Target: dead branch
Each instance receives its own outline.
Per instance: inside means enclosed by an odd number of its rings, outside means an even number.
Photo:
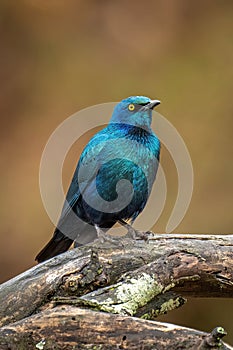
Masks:
[[[23,349],[32,350],[37,349],[50,350],[97,349],[108,350],[115,349],[147,350],[152,349],[160,350],[179,349],[200,350],[211,349],[232,350],[233,348],[222,343],[221,338],[226,334],[222,327],[215,328],[211,334],[207,334],[183,327],[164,323],[143,320],[136,318],[81,309],[76,307],[66,306],[61,306],[51,310],[47,310],[11,325],[4,327],[0,330],[0,350]]]
[[[67,252],[33,268],[5,283],[0,286],[0,325],[5,327],[0,328],[0,340],[7,336],[10,340],[12,333],[14,339],[27,339],[27,347],[29,343],[28,328],[32,329],[32,344],[39,344],[43,339],[43,334],[33,326],[38,323],[45,324],[50,339],[54,331],[53,321],[59,334],[65,334],[59,322],[64,318],[68,333],[63,338],[71,341],[74,337],[72,330],[74,326],[71,318],[61,312],[67,310],[73,313],[77,312],[78,318],[85,319],[86,329],[81,330],[76,324],[76,331],[80,340],[80,332],[90,332],[85,315],[96,321],[95,331],[101,317],[106,327],[108,322],[112,322],[111,331],[115,340],[111,343],[95,343],[92,338],[88,344],[115,344],[119,344],[119,334],[125,330],[123,323],[139,322],[143,330],[143,337],[135,339],[140,343],[144,337],[145,330],[150,326],[155,331],[158,323],[154,323],[129,317],[134,316],[153,319],[158,315],[180,306],[185,302],[184,296],[201,297],[233,297],[233,235],[150,235],[149,243],[135,241],[125,238],[116,246],[107,242],[103,244],[95,243]],[[172,344],[177,340],[183,344],[183,349],[202,349],[204,339],[209,339],[206,334],[189,330],[181,331],[183,338],[179,336],[177,331],[172,331],[168,337],[168,331],[160,331],[164,343],[167,338],[173,337]],[[182,339],[187,338],[187,331],[190,335],[189,347],[184,346]],[[191,348],[193,334],[199,334],[199,338],[194,341],[196,347]],[[162,342],[157,344],[156,349],[176,349],[176,347],[162,347]],[[134,343],[127,347],[122,335],[122,348],[132,348]],[[54,349],[41,343],[44,349]],[[107,328],[102,328],[108,339]],[[109,313],[94,312],[90,309]],[[13,350],[20,347],[11,345]],[[129,332],[127,336],[128,342],[131,336]],[[154,345],[151,333],[149,337]],[[62,344],[58,349],[65,349]],[[114,312],[122,316],[112,315]],[[143,342],[142,349],[146,348]],[[15,332],[20,335],[15,337]],[[88,347],[77,347],[83,349]],[[220,335],[216,336],[220,340]]]

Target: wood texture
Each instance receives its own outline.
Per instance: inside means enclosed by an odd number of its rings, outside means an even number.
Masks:
[[[221,338],[225,333],[219,326],[219,332],[214,332],[215,336],[190,329],[170,324],[148,321],[130,317],[91,311],[69,306],[61,306],[52,310],[48,310],[36,315],[32,316],[25,320],[0,329],[0,342],[1,350],[8,350],[23,349],[32,350],[36,349],[47,350],[101,349],[106,350],[115,349],[150,350],[148,349],[165,350],[178,349],[200,350],[211,349],[232,350],[233,348],[227,345],[222,343]]]
[[[39,344],[37,348],[46,349],[54,349],[48,346],[48,342],[43,345],[43,339],[59,336],[71,344],[75,338],[73,326],[80,338],[81,333],[92,332],[92,336],[98,335],[97,326],[103,321],[105,333],[108,339],[108,322],[113,322],[111,330],[114,340],[113,344],[119,343],[119,334],[125,330],[124,324],[139,322],[139,326],[143,328],[143,332],[137,341],[143,341],[148,324],[156,329],[157,322],[152,325],[150,321],[128,317],[133,316],[154,319],[158,315],[180,306],[185,302],[185,296],[200,297],[233,297],[233,235],[173,235],[150,235],[148,243],[136,241],[126,238],[114,245],[109,242],[103,244],[95,243],[67,252],[33,268],[5,283],[0,286],[0,325],[5,327],[0,328],[0,349],[4,349],[4,337],[11,339],[10,349],[25,349],[16,343],[25,341],[27,345],[26,349],[30,349],[30,336],[33,344]],[[199,335],[193,342],[199,346],[204,346],[203,340],[208,335],[196,331],[186,330],[168,332],[163,329],[161,339],[157,345],[156,349],[165,349],[162,344],[168,338],[173,338],[170,344],[182,343],[183,349],[191,349],[184,344],[184,340],[189,333],[191,346],[194,333]],[[90,339],[88,344],[80,341],[78,347],[69,348],[76,349],[87,349],[83,345],[99,344]],[[77,313],[79,322],[72,322],[72,317],[68,316],[68,312]],[[129,333],[121,348],[132,349],[126,345],[132,335]],[[41,328],[35,329],[34,325],[41,322]],[[154,345],[152,333],[148,337]],[[65,334],[62,322],[66,325],[67,330]],[[29,336],[29,324],[33,333]],[[56,349],[65,349],[60,344]],[[53,324],[57,327],[55,336]],[[103,340],[100,346],[107,346]],[[167,347],[167,349],[176,349],[176,347]],[[92,320],[88,323],[87,316]],[[142,349],[146,348],[143,342]],[[108,347],[99,347],[104,349]]]

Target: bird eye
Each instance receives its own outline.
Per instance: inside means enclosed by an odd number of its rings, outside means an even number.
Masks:
[[[130,110],[128,111],[133,111],[135,109],[135,105],[133,104],[129,104],[128,109]]]

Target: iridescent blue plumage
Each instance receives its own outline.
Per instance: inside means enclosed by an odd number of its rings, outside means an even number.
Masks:
[[[122,220],[132,223],[141,212],[145,206],[151,191],[155,178],[158,166],[160,151],[160,142],[151,129],[152,110],[160,101],[151,101],[148,97],[140,96],[131,96],[117,104],[107,127],[95,134],[86,146],[82,153],[73,177],[59,221],[53,237],[41,252],[37,255],[36,260],[40,262],[67,250],[74,240],[80,244],[85,244],[96,238],[96,226],[106,231],[116,223]]]

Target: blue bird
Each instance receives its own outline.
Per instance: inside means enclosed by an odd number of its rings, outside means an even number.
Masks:
[[[129,227],[145,207],[155,179],[159,163],[160,149],[160,141],[151,129],[152,109],[161,102],[142,96],[130,96],[116,105],[109,123],[106,127],[93,136],[84,149],[81,155],[67,194],[60,218],[52,238],[35,258],[39,263],[68,250],[74,240],[77,247],[88,243],[99,237],[107,237],[106,233],[116,222]]]

